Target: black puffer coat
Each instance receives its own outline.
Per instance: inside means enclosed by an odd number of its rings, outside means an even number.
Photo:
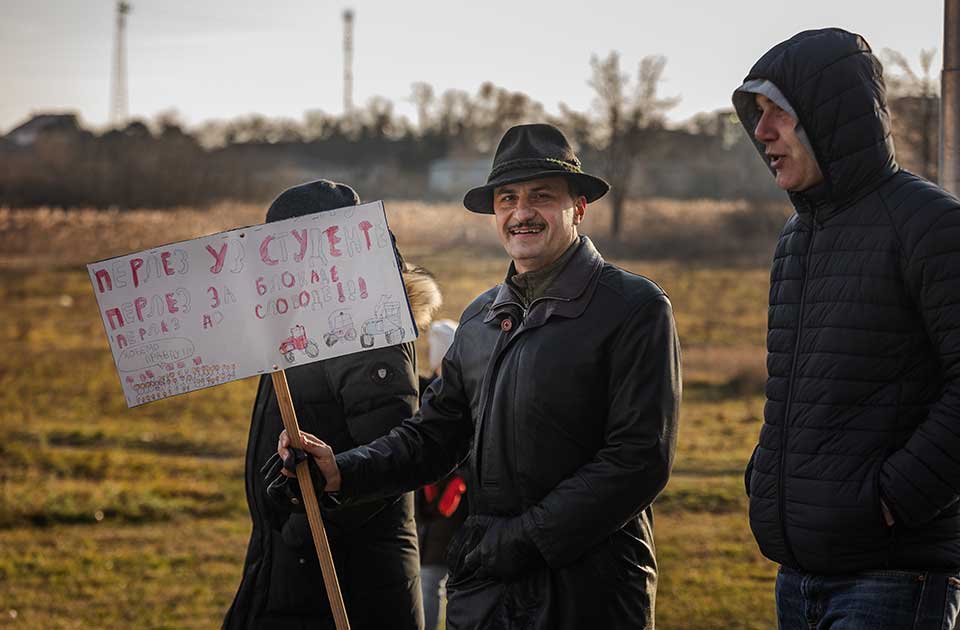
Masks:
[[[780,235],[772,267],[769,312],[767,405],[759,443],[747,471],[751,526],[762,551],[770,559],[800,570],[832,573],[889,568],[958,570],[960,562],[960,201],[931,183],[899,169],[895,160],[880,65],[862,38],[838,29],[803,32],[762,56],[747,79],[766,79],[776,85],[794,108],[812,144],[826,181],[810,190],[789,195],[797,211]],[[740,116],[751,137],[757,117],[748,102],[735,97]],[[881,497],[892,508],[897,524],[886,528],[881,512]]]
[[[227,630],[292,630],[334,627],[320,568],[305,514],[290,514],[276,508],[266,496],[261,466],[275,452],[283,423],[270,376],[262,376],[252,416],[245,466],[246,491],[253,527],[240,587],[222,625]],[[393,628],[416,630],[423,629],[417,538],[414,519],[412,494],[397,494],[371,503],[323,512],[323,516],[349,620],[354,630]],[[316,435],[340,451],[382,437],[416,411],[418,404],[418,383],[414,345],[407,343],[308,364],[286,370],[300,429]],[[417,323],[424,326],[439,303],[439,292],[430,277],[409,270],[403,274]]]
[[[680,382],[678,345],[670,302],[654,283],[605,263],[588,239],[583,237],[579,248],[542,297],[525,310],[507,283],[482,294],[465,310],[453,344],[442,363],[442,376],[426,392],[420,414],[378,441],[336,456],[342,475],[341,497],[373,496],[409,489],[439,479],[467,455],[470,517],[450,545],[447,620],[451,630],[517,628],[547,630],[652,628],[656,576],[651,503],[667,482],[676,443]],[[508,531],[490,551],[508,564],[536,548],[520,574],[508,578],[467,570],[465,558],[493,526]]]

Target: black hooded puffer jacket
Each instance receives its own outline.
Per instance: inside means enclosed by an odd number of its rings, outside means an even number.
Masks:
[[[746,80],[765,79],[775,84],[797,112],[826,180],[808,191],[789,195],[796,211],[781,232],[772,267],[769,311],[767,400],[764,425],[747,473],[751,526],[763,553],[772,560],[800,570],[834,573],[886,568],[958,570],[960,562],[960,201],[929,182],[900,169],[896,163],[880,66],[862,37],[837,29],[803,32],[770,50],[754,66]],[[737,92],[733,100],[751,138],[758,118],[751,96]],[[887,528],[881,514],[881,497],[893,511],[897,524]]]

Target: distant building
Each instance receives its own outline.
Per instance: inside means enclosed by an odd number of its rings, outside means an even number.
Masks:
[[[429,194],[439,196],[462,195],[464,191],[484,184],[490,167],[490,160],[486,158],[445,158],[433,161],[429,166],[427,187]]]
[[[51,131],[60,131],[70,133],[80,133],[80,126],[77,114],[73,113],[43,113],[34,114],[32,118],[16,127],[4,136],[4,140],[18,147],[28,147],[33,145],[41,133]]]

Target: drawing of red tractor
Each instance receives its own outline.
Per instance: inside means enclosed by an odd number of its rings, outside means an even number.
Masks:
[[[303,326],[298,324],[291,329],[291,336],[281,342],[279,351],[285,358],[290,363],[294,362],[295,358],[294,351],[297,350],[304,352],[309,358],[316,358],[319,354],[319,347],[316,341],[307,337]]]
[[[374,346],[374,336],[383,335],[387,344],[393,344],[403,340],[405,332],[401,324],[400,314],[401,304],[396,301],[387,301],[391,296],[383,295],[375,308],[374,317],[364,322],[360,338],[361,347],[368,348]]]
[[[328,317],[329,328],[329,332],[324,334],[324,341],[327,346],[331,347],[335,345],[339,339],[343,339],[347,341],[353,341],[357,336],[356,327],[355,329],[353,319],[349,311],[341,310],[333,313]]]

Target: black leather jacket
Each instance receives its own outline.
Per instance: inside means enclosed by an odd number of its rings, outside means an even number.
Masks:
[[[471,517],[451,544],[448,616],[449,628],[583,628],[588,623],[605,628],[651,628],[656,579],[651,504],[667,482],[675,450],[680,389],[679,349],[670,302],[660,288],[650,281],[606,263],[586,237],[580,247],[543,296],[525,310],[506,283],[481,294],[464,312],[453,345],[442,363],[442,376],[426,393],[420,413],[383,438],[336,456],[342,477],[341,499],[395,494],[441,478],[467,456]],[[508,579],[465,568],[464,560],[489,527],[506,523],[513,539],[498,539],[507,555],[523,543],[534,548],[533,559],[518,575]]]

